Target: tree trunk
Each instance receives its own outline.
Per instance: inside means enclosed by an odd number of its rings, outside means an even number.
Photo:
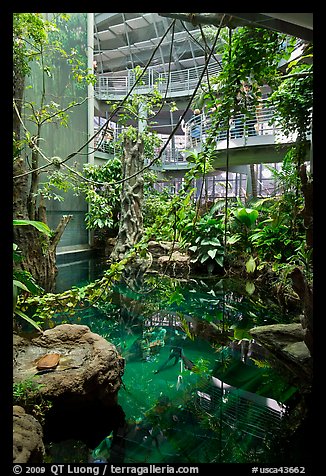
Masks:
[[[13,108],[13,126],[14,140],[19,141],[21,137],[20,129],[21,125],[19,118],[21,115],[24,86],[24,78],[17,70],[14,66],[13,77],[13,96],[17,110]],[[28,176],[26,175],[13,181],[13,205],[14,219],[28,219],[28,215],[26,206],[27,200],[27,192]],[[26,171],[24,161],[18,152],[14,154],[13,167],[13,176],[22,174]]]
[[[124,258],[131,248],[140,241],[142,237],[143,229],[142,202],[143,204],[143,186],[144,182],[142,173],[140,173],[123,182],[121,197],[121,208],[118,234],[116,243],[111,255],[112,261],[118,261]],[[142,170],[144,163],[144,144],[140,138],[135,142],[126,136],[124,143],[124,148],[122,161],[123,179],[129,177]]]
[[[306,230],[306,244],[309,249],[313,247],[313,184],[312,180],[308,180],[306,171],[306,167],[303,163],[300,168],[299,173],[301,181],[301,188],[304,196],[305,202],[304,208],[303,212],[304,226]]]
[[[311,356],[313,355],[313,292],[312,287],[309,286],[302,272],[299,268],[295,268],[290,275],[294,291],[296,292],[300,299],[302,304],[303,315],[301,319],[301,323],[304,331],[304,340],[310,352]]]
[[[38,284],[47,292],[54,292],[57,272],[56,259],[56,247],[64,231],[72,216],[72,215],[62,217],[54,233],[50,238],[38,231],[32,226],[14,226],[14,241],[18,246],[22,254],[22,261],[16,266],[21,270],[30,272]]]

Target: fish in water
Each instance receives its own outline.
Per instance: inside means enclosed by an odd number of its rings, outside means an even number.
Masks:
[[[181,359],[186,369],[191,370],[194,366],[193,362],[184,355],[182,347],[172,346],[170,350],[170,353],[168,359],[155,371],[153,372],[156,374],[166,368],[170,360],[174,358],[174,362],[171,366],[175,366],[178,362]]]
[[[110,456],[110,449],[112,444],[113,436],[113,431],[111,431],[111,433],[103,440],[101,442],[92,452],[89,458],[89,462],[92,463],[103,463],[107,462]]]
[[[183,354],[182,355],[182,360],[184,364],[186,369],[190,370],[194,367],[194,363]]]

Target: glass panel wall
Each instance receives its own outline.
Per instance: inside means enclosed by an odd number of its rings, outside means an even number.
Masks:
[[[71,66],[68,61],[61,56],[52,48],[50,54],[43,57],[41,64],[32,64],[32,75],[26,78],[25,103],[30,107],[25,107],[23,116],[29,130],[32,134],[36,134],[36,125],[29,120],[31,116],[31,108],[35,111],[42,108],[42,104],[65,109],[68,116],[68,122],[65,126],[60,116],[53,116],[52,122],[42,124],[39,146],[45,156],[49,158],[56,157],[62,159],[81,148],[88,140],[87,93],[87,86],[72,79]],[[68,225],[59,243],[58,252],[62,247],[83,248],[88,246],[88,232],[85,226],[84,218],[87,211],[87,204],[82,196],[75,196],[72,190],[64,192],[56,189],[55,193],[64,200],[57,199],[45,200],[48,224],[51,228],[55,229],[62,215],[72,214],[73,218]],[[61,21],[58,35],[65,51],[70,54],[73,48],[81,61],[81,68],[87,69],[87,13],[71,13],[68,21]],[[88,160],[87,146],[70,160],[66,162],[68,166],[80,172]],[[40,183],[46,183],[49,172],[41,172]],[[26,149],[27,169],[31,159],[31,150]],[[50,21],[53,14],[44,14]],[[71,107],[69,106],[74,100],[78,105]],[[39,165],[45,164],[44,158]],[[60,172],[66,170],[61,167]]]

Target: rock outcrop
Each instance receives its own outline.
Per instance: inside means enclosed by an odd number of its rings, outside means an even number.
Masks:
[[[300,323],[293,323],[291,324],[278,324],[261,326],[250,329],[250,334],[261,344],[282,364],[287,368],[294,377],[296,384],[305,387],[311,386],[313,368],[312,367],[312,358],[308,348],[304,341],[305,332]]]
[[[124,360],[119,354],[115,346],[91,331],[87,325],[63,324],[46,331],[34,338],[26,339],[14,334],[14,357],[13,378],[15,383],[33,380],[37,386],[38,397],[50,404],[43,417],[42,427],[44,443],[74,439],[82,440],[90,448],[94,447],[114,428],[120,425],[124,418],[124,414],[117,402],[118,392],[122,383],[121,379],[124,371]],[[41,452],[34,452],[30,446],[34,430],[24,423],[24,439],[19,436],[23,432],[16,430],[17,444],[13,454],[17,462],[29,461]],[[36,423],[37,432],[41,435],[40,425]],[[57,355],[58,359],[53,358]]]
[[[13,406],[13,463],[19,464],[24,463],[35,464],[42,463],[45,451],[43,441],[43,431],[40,423],[31,415],[26,413],[24,409],[20,406]]]
[[[184,278],[188,277],[191,270],[190,256],[186,253],[181,251],[179,243],[175,243],[167,241],[156,241],[152,240],[148,242],[148,251],[150,254],[151,259],[144,263],[147,272],[156,272],[170,276],[180,278]],[[105,251],[105,256],[110,256],[116,241],[116,238],[108,238],[106,242]]]
[[[89,327],[84,325],[77,325],[63,324],[45,331],[41,335],[30,340],[14,336],[14,366],[13,370],[14,382],[23,381],[32,377],[36,384],[41,384],[39,391],[43,397],[53,401],[59,398],[76,403],[88,401],[99,401],[107,406],[114,405],[117,401],[117,394],[121,384],[121,379],[124,369],[124,360],[118,353],[114,345],[108,342],[100,336],[90,331]],[[37,365],[40,359],[50,353],[56,353],[60,355],[59,363],[55,368],[46,370],[38,370]]]
[[[151,254],[153,259],[151,270],[155,270],[162,274],[168,275],[174,277],[186,278],[191,271],[190,264],[190,256],[186,253],[182,252],[178,243],[163,241],[159,242],[153,241],[149,241],[148,246],[148,250]]]

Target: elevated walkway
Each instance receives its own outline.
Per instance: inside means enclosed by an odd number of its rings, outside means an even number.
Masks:
[[[231,119],[229,131],[223,130],[219,131],[215,141],[216,159],[213,164],[214,168],[226,168],[226,151],[228,145],[229,166],[245,165],[263,163],[276,163],[282,161],[287,150],[296,142],[297,134],[286,136],[277,122],[272,122],[274,115],[274,108],[265,100],[261,100],[258,107],[248,108],[248,119],[241,114],[237,114]],[[154,169],[163,171],[180,171],[189,169],[192,165],[187,160],[190,151],[201,151],[208,136],[208,132],[212,124],[212,116],[203,113],[192,118],[183,126],[184,134],[178,146],[171,142],[162,153],[161,160],[161,165],[154,165]],[[110,158],[113,151],[112,142],[108,143],[102,139],[97,139],[98,148],[95,152],[95,156],[102,161]],[[161,149],[156,149],[158,155]],[[229,136],[229,142],[227,138],[227,132]]]
[[[275,113],[273,106],[266,99],[260,101],[258,106],[248,108],[246,117],[242,114],[237,114],[230,119],[229,130],[219,130],[216,137],[215,143],[215,147],[217,158],[212,166],[216,167],[226,167],[226,153],[227,147],[229,154],[229,165],[231,166],[281,162],[288,148],[294,144],[297,138],[297,134],[285,135],[277,121],[273,121]],[[212,115],[203,114],[194,116],[184,125],[185,135],[185,148],[189,150],[194,150],[201,151],[208,136],[208,132],[212,125]],[[178,160],[169,159],[169,166],[167,166],[167,161],[163,160],[166,168],[170,168],[179,169],[181,161],[182,151],[174,155]],[[184,154],[184,159],[186,162],[186,154]]]
[[[261,101],[257,107],[247,109],[249,115],[245,118],[239,114],[234,116],[230,123],[228,151],[228,166],[234,166],[264,163],[276,163],[282,161],[288,148],[294,144],[296,139],[296,133],[286,137],[277,123],[271,123],[274,116],[274,108],[266,99]],[[162,71],[156,66],[149,66],[133,91],[136,94],[151,94],[155,88],[167,99],[190,97],[193,93],[204,68],[204,65],[167,72]],[[191,165],[187,162],[185,150],[201,150],[212,122],[212,115],[204,113],[191,119],[183,126],[184,133],[183,146],[177,146],[171,142],[162,154],[160,166],[155,165],[154,169],[163,171],[180,171],[189,169]],[[134,69],[121,72],[114,72],[98,74],[94,90],[96,101],[122,101],[136,83],[136,77]],[[216,138],[216,146],[217,158],[213,166],[217,168],[226,166],[226,152],[227,148],[226,131],[221,131]],[[98,159],[96,163],[104,163],[105,159],[109,159],[114,153],[113,146],[104,140],[97,140],[99,152],[95,151],[95,155]],[[216,77],[222,70],[221,55],[216,55],[207,66],[207,75]],[[299,40],[288,61],[299,58],[303,51],[303,43]],[[283,59],[278,66],[283,68],[286,63]]]
[[[198,82],[200,76],[203,70],[204,66],[196,66],[198,67],[188,69],[171,71],[170,74],[158,71],[152,67],[149,67],[142,78],[140,84],[134,89],[134,93],[139,94],[148,94],[153,92],[155,86],[160,93],[168,98],[177,98],[189,96],[192,94]],[[99,100],[111,100],[118,101],[123,99],[134,85],[136,81],[136,77],[133,70],[127,70],[125,74],[105,73],[97,76],[97,82],[94,89],[95,93],[95,98]],[[208,74],[215,75],[221,71],[221,66],[219,62],[213,61],[207,67]]]

